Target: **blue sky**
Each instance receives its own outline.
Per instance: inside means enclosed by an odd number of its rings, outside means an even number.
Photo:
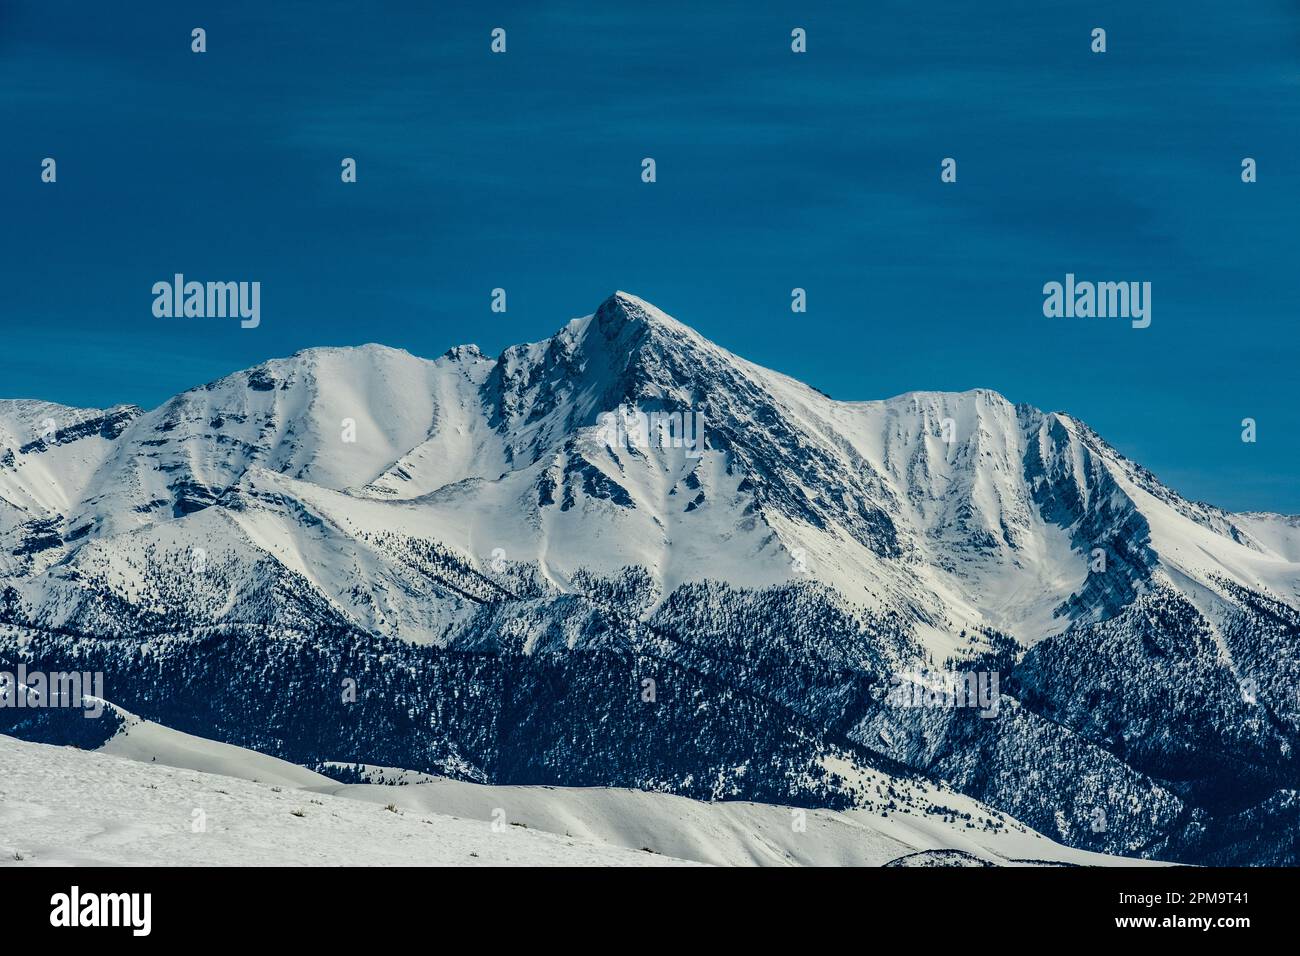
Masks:
[[[912,389],[996,388],[1013,400],[1072,412],[1184,494],[1231,508],[1300,512],[1296,226],[1300,202],[1300,11],[1281,1],[1223,5],[1003,2],[995,9],[967,2],[657,4],[143,3],[123,6],[7,0],[0,12],[1,395],[89,405],[158,403],[177,391],[302,347],[378,341],[434,357],[453,344],[476,342],[487,352],[545,336],[619,287],[645,297],[733,351],[846,399],[880,398]],[[197,279],[261,281],[263,324],[154,318],[150,286],[178,271]],[[1125,320],[1044,319],[1041,287],[1070,271],[1084,279],[1152,282],[1152,327],[1134,331]],[[339,182],[341,157],[358,159],[358,183]],[[790,313],[790,288],[808,289],[808,313]],[[808,54],[790,53],[792,27],[808,30]],[[489,53],[489,31],[507,29],[508,53]],[[58,159],[58,183],[38,181],[43,157]],[[192,27],[208,30],[208,53],[190,53]],[[958,183],[940,183],[939,162],[957,158]],[[492,288],[508,289],[509,312],[489,311]],[[1089,32],[1108,30],[1108,53],[1092,55]],[[1240,161],[1257,158],[1259,182],[1241,183]],[[640,182],[642,157],[657,159],[658,183]],[[1258,420],[1259,442],[1240,441],[1241,419]]]

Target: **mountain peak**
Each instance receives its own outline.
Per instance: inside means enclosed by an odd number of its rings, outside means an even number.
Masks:
[[[354,345],[330,346],[315,346],[299,350],[286,359],[273,359],[263,363],[277,362],[285,364],[301,361],[317,361],[334,358],[346,360],[350,359],[367,360],[390,358],[401,360],[414,359],[423,362],[428,360],[414,355],[405,349],[374,342]]]
[[[455,361],[476,361],[485,360],[486,357],[477,344],[470,343],[453,347],[444,352],[442,357]]]
[[[689,331],[687,327],[651,303],[635,295],[619,290],[605,299],[597,309],[594,317],[598,327],[608,338],[615,338],[628,326],[668,328],[677,331]]]

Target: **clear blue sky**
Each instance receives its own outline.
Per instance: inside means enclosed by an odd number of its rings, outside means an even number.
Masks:
[[[645,297],[733,351],[847,399],[881,398],[911,389],[996,388],[1012,399],[1075,414],[1183,493],[1231,508],[1300,512],[1296,232],[1300,201],[1300,12],[1293,3],[1019,2],[734,3],[472,4],[234,2],[101,4],[6,0],[0,10],[0,397],[39,397],[73,404],[156,403],[185,388],[302,347],[378,341],[430,356],[471,340],[488,352],[545,336],[619,287]],[[1153,326],[1139,332],[1121,321],[1044,319],[1041,286],[1072,271],[1083,278],[1153,282]],[[154,319],[150,286],[180,271],[192,278],[262,282],[262,327],[248,332],[231,321]],[[358,159],[359,183],[339,182],[341,157]],[[808,314],[788,311],[793,286],[808,289]],[[39,183],[40,160],[58,159],[58,184]],[[489,31],[508,30],[508,53],[489,54]],[[490,289],[508,289],[508,314],[489,311]],[[808,54],[790,53],[792,27],[808,29]],[[940,183],[939,161],[958,159],[958,184]],[[1089,52],[1092,27],[1108,29],[1108,53]],[[1240,182],[1242,157],[1258,159],[1259,183]],[[208,53],[190,53],[192,27],[208,29]],[[1258,419],[1259,443],[1242,444],[1239,421]],[[657,159],[658,183],[640,182],[642,157]]]

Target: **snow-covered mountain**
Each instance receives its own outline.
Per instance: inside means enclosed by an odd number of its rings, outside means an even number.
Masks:
[[[359,642],[426,649],[410,665],[457,669],[471,652],[583,690],[586,718],[608,721],[612,704],[591,687],[620,658],[635,700],[634,670],[660,666],[691,675],[693,694],[745,693],[788,774],[789,732],[938,776],[1066,842],[1110,852],[1172,852],[1199,859],[1241,841],[1226,830],[1240,813],[1294,820],[1300,671],[1300,524],[1292,516],[1234,514],[1184,499],[1072,416],[1013,404],[994,392],[910,393],[880,402],[843,402],[731,354],[641,299],[619,292],[545,341],[510,348],[494,359],[463,345],[432,361],[380,346],[309,350],[187,391],[156,409],[76,410],[34,401],[0,402],[0,619],[17,651],[95,657],[136,691],[119,701],[148,714],[137,662],[109,661],[104,639],[145,640],[155,666],[194,667],[184,642],[330,637],[341,655]],[[510,772],[483,762],[500,745],[439,714],[439,741],[420,770],[460,767],[466,779],[526,783],[542,764],[562,783],[586,782],[621,740],[512,739]],[[965,710],[887,707],[880,692],[892,675],[945,666],[1000,672],[1007,706],[995,720]],[[700,768],[722,759],[710,743],[692,770],[669,759],[607,774],[608,783],[697,792]],[[478,673],[438,685],[455,701],[465,686],[492,686],[500,697],[493,721],[514,715],[516,687]],[[710,793],[755,797],[790,781],[755,782],[752,767]],[[228,733],[298,753],[282,732],[229,723]],[[1096,830],[1089,815],[1104,804],[1127,821]],[[1279,851],[1266,839],[1230,858],[1260,861]],[[675,732],[702,732],[684,708]],[[206,717],[169,714],[202,734]],[[328,755],[384,764],[375,752]],[[674,423],[666,433],[636,413]]]

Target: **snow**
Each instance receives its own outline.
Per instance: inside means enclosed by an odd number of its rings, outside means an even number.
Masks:
[[[140,718],[114,707],[124,719],[124,725],[97,752],[140,762],[156,762],[165,766],[239,778],[274,786],[293,788],[332,786],[332,780],[298,765],[250,750],[187,734]]]
[[[1300,608],[1300,517],[1233,513],[1185,500],[1068,415],[1016,405],[991,390],[908,393],[880,401],[842,402],[727,352],[642,299],[620,292],[547,340],[511,347],[494,360],[465,345],[431,361],[380,345],[307,350],[187,391],[156,408],[75,409],[32,400],[0,401],[0,593],[12,587],[40,627],[110,632],[124,604],[151,614],[150,634],[172,621],[275,630],[283,604],[289,624],[339,618],[367,631],[421,643],[445,641],[485,596],[495,597],[493,556],[536,567],[558,590],[572,590],[579,572],[644,568],[653,584],[642,605],[647,616],[680,584],[709,580],[754,589],[805,579],[829,586],[853,609],[899,613],[925,657],[937,662],[979,651],[978,630],[994,627],[1030,645],[1119,608],[1065,603],[1086,589],[1090,549],[1122,535],[1152,565],[1106,593],[1126,598],[1153,583],[1175,587],[1214,627],[1226,665],[1235,668],[1219,626],[1234,618],[1233,583]],[[536,829],[578,833],[635,851],[638,841],[705,863],[886,861],[896,851],[958,850],[980,859],[1052,858],[1054,843],[1010,825],[1003,835],[954,830],[937,815],[810,814],[808,832],[793,840],[787,808],[682,802],[661,794],[478,787],[391,770],[411,786],[347,792],[347,813],[396,789],[410,811],[481,816],[486,804],[506,806]],[[85,766],[117,756],[194,774],[221,774],[283,788],[339,788],[310,771],[129,718],[128,730]],[[630,400],[656,407],[717,409],[728,438],[694,459],[682,449],[609,447],[596,418]],[[965,798],[913,785],[922,805],[954,805]],[[434,567],[433,545],[483,573]],[[54,441],[36,441],[47,418],[60,430]],[[93,813],[72,794],[65,811]],[[190,569],[201,550],[206,571]]]
[[[866,810],[812,810],[736,801],[709,803],[668,794],[608,788],[498,787],[441,779],[404,786],[349,784],[329,792],[379,804],[394,803],[413,812],[441,813],[489,821],[494,810],[503,809],[510,821],[524,823],[530,828],[630,848],[648,847],[667,856],[723,866],[879,866],[910,853],[926,850],[957,849],[998,865],[1021,865],[1029,862],[1086,865],[1131,865],[1133,861],[1067,848],[1013,822],[997,834],[965,829],[962,823],[946,823],[941,815],[894,811],[887,818]],[[974,800],[935,787],[935,801],[959,811],[989,814]]]
[[[20,455],[0,476],[0,576],[57,625],[79,606],[74,576],[97,570],[117,596],[136,604],[155,599],[158,554],[182,560],[196,547],[227,570],[221,594],[207,595],[215,620],[238,618],[242,602],[266,584],[261,562],[275,563],[304,578],[341,616],[368,630],[419,642],[436,641],[470,609],[458,595],[433,588],[376,538],[393,531],[446,547],[486,573],[494,554],[535,566],[557,587],[568,590],[577,571],[615,572],[631,564],[647,569],[662,600],[679,584],[712,580],[755,589],[808,577],[833,587],[853,607],[901,611],[936,661],[978,649],[970,634],[991,627],[1031,644],[1070,626],[1060,608],[1087,582],[1089,543],[1044,515],[1025,465],[1038,460],[1054,467],[1052,481],[1089,508],[1136,509],[1151,528],[1152,546],[1175,580],[1193,582],[1196,600],[1220,601],[1215,575],[1300,603],[1300,526],[1284,516],[1230,515],[1184,501],[1096,442],[1070,417],[1017,406],[991,390],[912,392],[882,401],[841,402],[731,354],[642,299],[619,292],[594,314],[570,321],[549,340],[509,348],[495,360],[466,345],[431,361],[381,346],[311,349],[195,389],[133,419],[116,441],[95,434]],[[644,400],[728,408],[747,455],[791,483],[791,496],[822,508],[823,522],[740,490],[747,476],[732,453],[715,447],[694,460],[681,449],[608,448],[594,425],[630,388]],[[106,413],[28,402],[0,402],[0,445],[17,449],[45,416],[76,423]],[[858,509],[885,515],[896,527],[901,556],[877,554],[846,527]],[[17,562],[25,522],[46,518],[86,534]],[[631,507],[591,493],[571,471],[590,471],[627,492]],[[572,507],[539,503],[539,483],[548,476],[572,494]],[[1097,468],[1116,481],[1109,501],[1093,500]],[[180,508],[180,478],[197,485],[197,501]],[[700,367],[710,370],[707,384],[683,380]],[[744,416],[761,404],[777,421]],[[343,421],[355,422],[356,442],[345,441]],[[802,552],[806,574],[791,559]]]
[[[35,400],[0,400],[0,456],[7,450],[16,455],[11,467],[0,467],[0,532],[4,531],[10,520],[22,516],[66,513],[81,500],[98,469],[113,454],[115,443],[94,431],[78,440],[48,440],[47,423],[52,422],[56,433],[69,431],[111,415],[129,416],[138,410],[123,406],[105,410],[76,408]],[[42,443],[40,452],[20,454],[21,450],[38,442]]]
[[[683,865],[667,857],[511,826],[494,830],[490,823],[404,809],[388,811],[383,803],[357,800],[152,763],[141,763],[108,754],[22,742],[0,735],[0,865],[295,866],[391,865],[396,866],[608,866]]]
[[[1112,459],[1105,464],[1112,476],[1145,518],[1151,532],[1151,545],[1167,570],[1188,597],[1205,610],[1205,595],[1218,595],[1221,589],[1214,579],[1220,575],[1250,590],[1261,591],[1293,606],[1300,606],[1300,518],[1266,514],[1230,515],[1209,506],[1193,504],[1165,492],[1159,497],[1135,476],[1132,466]],[[1181,584],[1185,576],[1190,586]]]
[[[915,852],[953,849],[1001,866],[1030,862],[1084,865],[1135,865],[1135,861],[1067,848],[939,783],[898,778],[836,760],[832,769],[866,788],[893,789],[919,797],[914,807],[889,812],[809,810],[744,802],[708,803],[668,794],[613,788],[484,786],[396,768],[362,767],[363,777],[385,783],[341,784],[299,766],[246,749],[181,733],[117,709],[126,721],[119,733],[94,754],[0,738],[0,788],[12,810],[0,822],[42,820],[54,812],[73,835],[104,827],[124,848],[125,859],[116,859],[108,849],[93,862],[148,862],[140,856],[173,846],[162,839],[179,820],[187,827],[194,807],[217,807],[243,853],[258,839],[272,845],[287,838],[286,852],[304,864],[331,862],[332,856],[312,856],[298,838],[328,822],[331,838],[351,846],[353,821],[374,822],[356,806],[381,810],[392,803],[405,814],[401,819],[435,820],[440,840],[462,835],[467,821],[480,821],[472,836],[491,844],[493,820],[513,831],[562,836],[570,848],[596,846],[633,851],[649,848],[659,857],[719,865],[878,866]],[[180,862],[210,862],[205,852],[234,853],[224,842],[176,848]],[[32,839],[15,845],[47,863],[66,852]],[[48,802],[42,800],[41,774],[67,773]],[[129,802],[130,791],[155,786],[164,791],[153,803]],[[182,817],[159,820],[158,802],[185,810]],[[391,848],[379,840],[375,855],[349,862],[382,862]],[[121,800],[140,812],[102,818],[105,808],[117,809]],[[0,854],[11,856],[4,832],[0,825]],[[400,842],[412,838],[401,827],[389,836]],[[10,775],[9,766],[20,759],[26,771]],[[307,817],[280,819],[295,809],[305,809]],[[92,797],[102,789],[105,807],[97,808]],[[235,806],[251,815],[247,822],[236,819]],[[139,818],[135,829],[123,826],[123,818]],[[976,826],[968,827],[960,814],[969,814]],[[985,829],[982,822],[997,820],[996,829]],[[104,765],[105,756],[122,759]]]

